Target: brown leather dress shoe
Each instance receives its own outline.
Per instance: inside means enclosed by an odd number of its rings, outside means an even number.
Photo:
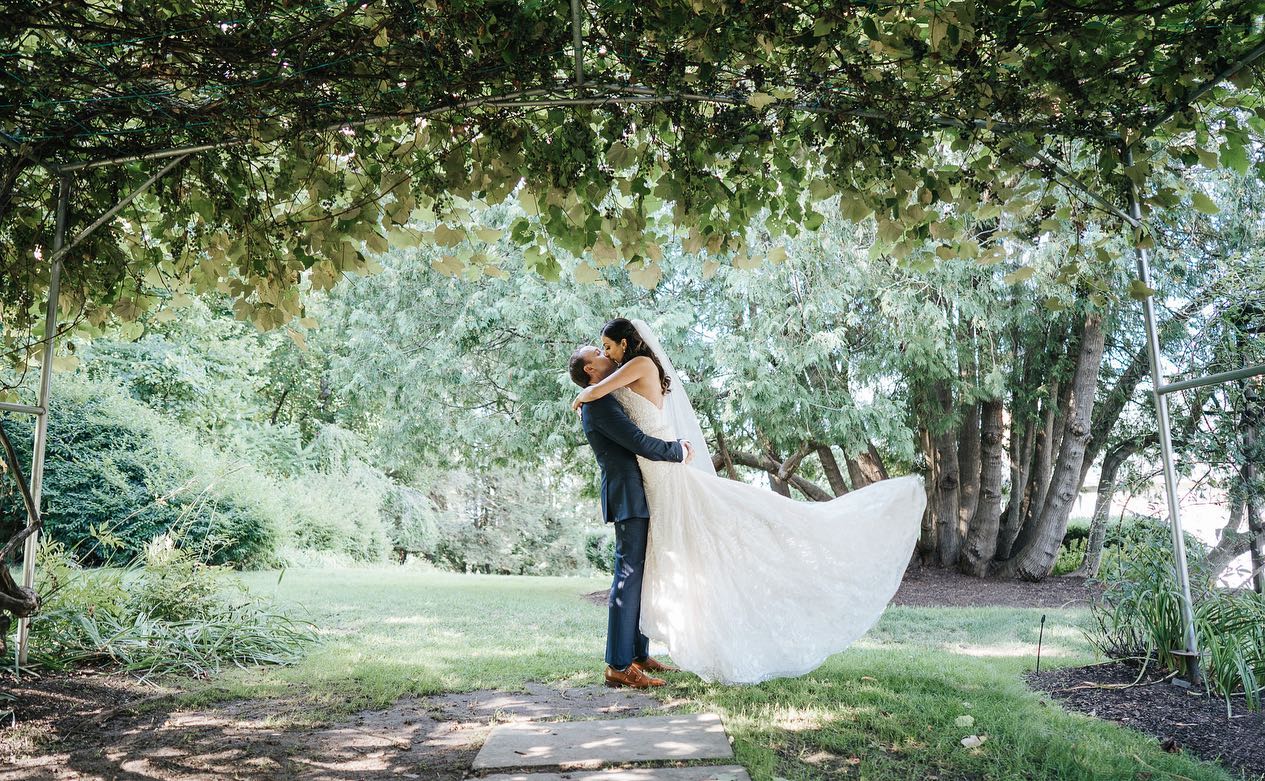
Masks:
[[[634,661],[633,664],[639,667],[646,672],[679,672],[679,668],[661,663],[652,657],[648,656],[643,659]]]
[[[642,689],[666,685],[666,681],[649,676],[644,670],[634,663],[623,671],[619,671],[610,666],[605,669],[605,686],[610,687],[626,687]]]

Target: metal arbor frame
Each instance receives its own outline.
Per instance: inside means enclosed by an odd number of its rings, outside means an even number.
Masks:
[[[36,416],[30,487],[36,508],[40,503],[46,446],[53,355],[57,336],[60,277],[64,257],[168,172],[193,154],[249,143],[234,139],[214,143],[158,150],[143,154],[54,164],[33,157],[18,140],[0,130],[0,143],[49,172],[57,181],[55,233],[53,237],[49,291],[46,312],[38,401],[35,406],[0,402],[0,410]],[[1175,558],[1175,574],[1181,590],[1184,648],[1177,654],[1187,660],[1186,677],[1195,684],[1200,678],[1198,641],[1194,630],[1193,611],[1171,436],[1168,396],[1178,391],[1233,381],[1265,374],[1265,364],[1167,384],[1160,363],[1158,332],[1152,296],[1141,301]],[[687,102],[734,104],[744,102],[732,96],[689,93],[662,94],[648,88],[586,82],[583,64],[584,44],[579,0],[570,0],[575,73],[573,81],[550,89],[528,89],[429,109],[403,116],[382,116],[332,124],[326,130],[377,125],[476,107],[497,108],[540,108],[580,105]],[[67,206],[75,172],[157,159],[170,161],[66,243]],[[1137,183],[1129,182],[1126,211],[1079,180],[1063,162],[1012,137],[1013,146],[1046,166],[1049,178],[1075,189],[1134,230],[1138,280],[1152,289],[1149,253],[1141,241],[1142,216]],[[1083,137],[1119,143],[1124,164],[1131,165],[1133,147],[1151,137],[1161,125],[1208,94],[1212,89],[1265,54],[1265,42],[1261,42],[1191,92],[1128,141],[1120,132],[1101,132]],[[1014,126],[999,120],[966,121],[938,116],[931,121],[936,127],[990,129],[1004,133]],[[38,534],[33,532],[24,543],[23,586],[33,587]],[[19,619],[17,664],[24,665],[28,656],[29,618]],[[876,115],[874,111],[856,110],[845,113],[854,116]],[[795,110],[815,112],[821,109],[797,104]],[[570,97],[558,97],[558,92],[571,92]]]

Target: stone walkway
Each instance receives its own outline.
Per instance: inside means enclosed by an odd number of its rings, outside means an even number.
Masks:
[[[665,767],[665,763],[733,760],[732,746],[718,714],[694,714],[546,723],[533,722],[504,724],[493,729],[474,761],[472,771],[480,781],[750,781],[745,769],[735,765],[701,765]]]

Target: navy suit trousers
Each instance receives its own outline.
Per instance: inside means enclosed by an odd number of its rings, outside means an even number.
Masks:
[[[608,603],[608,621],[606,663],[612,667],[622,670],[635,660],[643,659],[649,655],[648,638],[639,631],[642,582],[645,563],[649,522],[648,518],[632,518],[615,522],[615,548],[614,575]]]

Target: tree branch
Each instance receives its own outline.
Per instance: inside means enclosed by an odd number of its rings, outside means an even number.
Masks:
[[[734,464],[761,470],[778,477],[783,465],[769,457],[745,452],[729,450],[729,453]],[[798,475],[792,474],[783,479],[813,501],[829,501],[834,497],[828,492],[814,483]],[[713,458],[713,463],[719,470],[724,464],[724,459],[717,453]]]

